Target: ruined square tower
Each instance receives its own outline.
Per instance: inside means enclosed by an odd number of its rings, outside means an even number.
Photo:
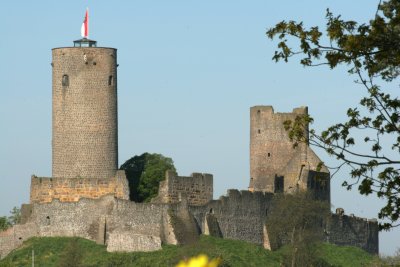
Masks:
[[[290,113],[274,113],[273,106],[255,106],[250,109],[250,177],[249,191],[259,191],[276,193],[281,192],[293,192],[299,189],[307,189],[317,192],[320,198],[330,200],[329,175],[328,169],[324,166],[317,168],[321,161],[309,146],[307,142],[303,143],[299,143],[297,147],[293,146],[283,125],[284,121],[293,120],[298,116],[304,115],[308,114],[308,107],[302,107],[296,108]],[[304,130],[308,139],[308,125]]]

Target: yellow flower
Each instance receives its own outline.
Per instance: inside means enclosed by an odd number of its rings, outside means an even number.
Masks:
[[[196,257],[194,257],[190,259],[187,261],[180,261],[176,267],[217,267],[220,263],[220,259],[218,258],[214,259],[210,261],[209,260],[207,256],[208,255],[201,254]]]

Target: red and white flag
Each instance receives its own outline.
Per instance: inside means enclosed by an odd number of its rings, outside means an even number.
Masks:
[[[89,20],[88,9],[86,9],[85,17],[81,27],[81,36],[84,38],[88,38],[89,28],[88,23],[89,25]]]

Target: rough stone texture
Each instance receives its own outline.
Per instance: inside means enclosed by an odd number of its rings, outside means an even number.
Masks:
[[[161,243],[170,244],[184,244],[193,243],[198,237],[198,230],[193,218],[188,212],[187,204],[164,204],[136,203],[126,200],[117,199],[109,195],[96,199],[81,199],[77,202],[61,202],[55,199],[50,203],[36,203],[30,204],[31,212],[29,217],[24,224],[14,226],[6,231],[0,233],[0,258],[4,257],[11,251],[21,245],[23,241],[33,236],[77,236],[95,241],[100,244],[107,244],[107,251],[148,251],[161,249]],[[173,214],[182,224],[171,223],[166,225],[169,214]],[[175,233],[179,233],[179,238],[174,237]]]
[[[214,214],[206,214],[204,222],[204,234],[216,237],[222,237],[222,235],[217,218],[216,217]]]
[[[379,235],[378,222],[374,219],[370,220],[353,216],[349,216],[342,214],[332,214],[331,218],[328,221],[326,228],[326,235],[327,233],[326,241],[338,245],[349,246],[353,246],[361,248],[370,253],[375,254],[379,254]]]
[[[207,223],[206,219],[210,213],[213,215],[217,222],[218,227],[222,237],[232,239],[241,240],[260,245],[264,244],[263,235],[263,229],[268,211],[273,195],[272,193],[241,191],[230,189],[228,192],[227,196],[223,196],[218,200],[213,200],[206,205],[201,207],[190,206],[191,213],[193,214],[202,233],[206,232],[205,226]],[[210,227],[209,222],[207,227]],[[215,226],[216,222],[213,223]]]
[[[29,223],[24,225],[16,225],[6,230],[7,231],[0,232],[0,259],[4,258],[4,257],[14,249],[22,245],[23,242],[33,236],[37,236],[38,229],[35,224]]]
[[[268,211],[271,207],[274,194],[270,193],[232,190],[228,190],[227,196],[223,196],[218,200],[214,200],[203,206],[192,206],[188,208],[195,218],[198,226],[203,234],[218,236],[225,238],[241,240],[260,245],[267,249],[271,249],[270,238],[270,234],[265,223],[268,215]],[[376,220],[368,220],[344,215],[332,214],[331,217],[326,219],[323,225],[316,226],[315,231],[320,231],[326,234],[326,239],[320,241],[325,241],[339,245],[345,245],[358,247],[363,249],[370,253],[377,254],[379,251],[378,246],[379,242],[378,237],[378,225]],[[286,240],[281,240],[284,245]]]
[[[193,244],[197,242],[199,238],[199,235],[201,232],[200,228],[197,225],[194,217],[189,211],[188,202],[186,198],[182,198],[182,200],[179,204],[171,205],[168,211],[169,217],[170,215],[170,220],[174,235],[178,243],[183,244]]]
[[[306,186],[311,184],[310,180],[314,179],[314,183],[320,181],[316,178],[317,166],[321,161],[309,147],[307,143],[300,143],[295,149],[283,126],[283,122],[287,120],[293,120],[299,115],[308,114],[307,107],[295,108],[292,113],[274,113],[272,106],[256,106],[251,108],[250,113],[250,177],[249,191],[278,192],[293,192],[298,189],[311,189]],[[329,178],[329,172],[325,166],[322,166],[321,173],[322,180],[317,187],[320,191],[318,195],[327,200],[330,201]],[[305,130],[306,137],[308,135],[308,126]],[[313,177],[310,177],[310,171],[314,172]]]
[[[52,176],[58,178],[92,177],[106,179],[114,176],[118,165],[117,122],[117,58],[116,49],[110,48],[87,48],[67,47],[52,49],[53,82],[52,80],[53,101],[52,162]]]
[[[130,232],[126,231],[117,231],[110,234],[107,246],[107,252],[120,252],[143,251],[152,251],[161,249],[161,240],[159,236],[143,235],[134,234]]]
[[[129,188],[127,179],[123,170],[117,171],[115,176],[110,179],[86,178],[50,178],[31,176],[31,188],[30,203],[48,203],[55,199],[57,199],[63,202],[76,202],[83,198],[91,198],[96,199],[106,195],[110,194],[120,199],[129,199]]]
[[[187,200],[189,205],[197,206],[206,204],[213,199],[213,176],[210,174],[192,173],[192,175],[188,177],[183,176],[179,176],[173,171],[167,171],[165,180],[160,182],[158,196],[152,200],[152,202],[171,203],[177,203],[181,201],[181,196],[184,195]]]

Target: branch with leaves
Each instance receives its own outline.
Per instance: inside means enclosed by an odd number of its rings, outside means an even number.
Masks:
[[[388,229],[400,225],[400,162],[399,158],[400,150],[400,99],[385,92],[381,84],[388,86],[395,82],[400,73],[400,1],[393,0],[379,2],[375,16],[368,24],[359,24],[354,21],[345,21],[339,16],[334,16],[328,9],[326,16],[327,22],[325,31],[321,32],[318,27],[305,28],[302,22],[283,21],[267,31],[267,36],[272,39],[279,39],[278,48],[273,57],[276,62],[283,60],[287,63],[290,58],[301,55],[300,64],[306,67],[326,65],[332,69],[343,64],[348,66],[348,72],[356,76],[356,83],[362,86],[366,95],[360,101],[358,106],[347,110],[347,121],[331,126],[320,134],[313,130],[309,130],[309,137],[304,135],[304,129],[314,120],[308,115],[298,117],[293,121],[285,121],[285,128],[295,146],[300,142],[307,142],[326,151],[330,155],[336,158],[339,162],[337,167],[331,168],[334,174],[344,166],[350,167],[351,181],[344,181],[343,186],[350,190],[356,184],[361,195],[375,194],[386,201],[377,216],[383,221],[379,224],[381,229]],[[299,40],[299,50],[293,50],[288,44],[289,39]]]

